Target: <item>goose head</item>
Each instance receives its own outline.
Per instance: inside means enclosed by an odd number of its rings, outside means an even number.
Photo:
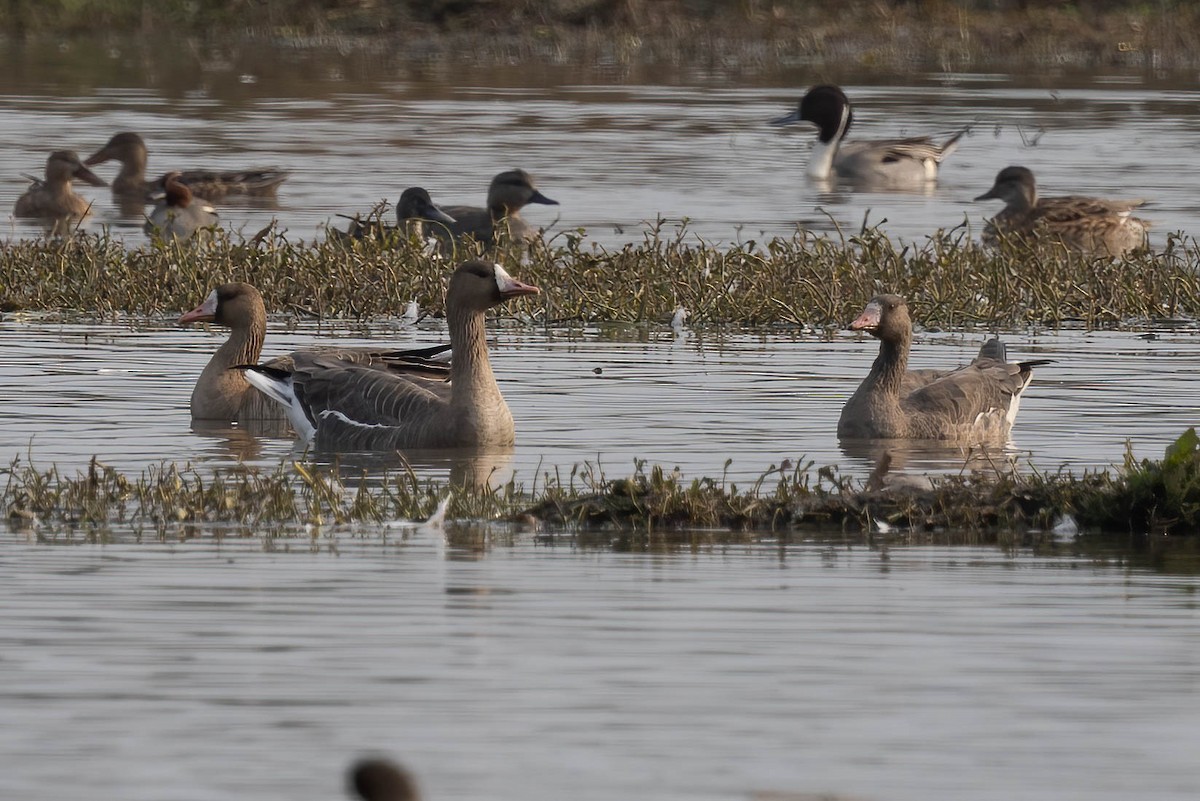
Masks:
[[[540,288],[519,281],[510,276],[501,265],[480,260],[470,260],[460,266],[451,277],[447,292],[447,308],[460,308],[473,312],[481,312],[516,297],[539,294]]]
[[[81,162],[77,153],[71,150],[62,150],[51,153],[48,158],[45,171],[46,179],[50,182],[70,181],[74,179],[79,179],[91,185],[101,187],[107,186],[106,182],[93,173]]]
[[[387,760],[376,758],[368,758],[359,761],[351,767],[347,777],[347,783],[356,794],[365,801],[418,801],[420,795],[414,780],[407,770]]]
[[[105,146],[88,157],[84,163],[90,166],[113,160],[119,161],[123,164],[138,164],[144,167],[147,160],[147,150],[143,139],[135,132],[122,132],[113,136]]]
[[[857,331],[865,331],[874,337],[886,342],[900,342],[910,337],[912,327],[907,304],[903,298],[894,294],[885,294],[874,297],[866,306],[861,314],[850,324],[849,329]]]
[[[1027,210],[1035,206],[1037,201],[1036,184],[1033,173],[1029,169],[1019,166],[1010,166],[1003,169],[998,173],[991,190],[975,198],[976,201],[991,199],[999,199],[1005,202],[1007,207]]]
[[[533,177],[523,169],[515,169],[498,174],[491,182],[488,192],[488,206],[494,216],[502,217],[511,215],[530,203],[546,205],[559,205],[558,201],[553,200],[540,193],[536,188]]]
[[[424,220],[448,224],[452,224],[457,221],[434,204],[428,192],[420,187],[410,187],[403,192],[397,204],[397,215],[398,221],[401,225],[407,220]]]
[[[203,302],[194,309],[180,316],[177,321],[180,325],[200,322],[208,322],[235,329],[250,325],[252,320],[265,318],[265,306],[260,292],[252,285],[242,282],[225,283],[212,290]]]
[[[824,143],[842,139],[850,129],[853,119],[850,103],[843,91],[835,85],[819,85],[810,89],[801,99],[796,110],[791,113],[769,121],[773,125],[785,125],[804,121],[812,123],[818,127],[818,139]]]

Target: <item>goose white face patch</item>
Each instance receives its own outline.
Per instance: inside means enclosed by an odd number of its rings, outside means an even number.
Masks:
[[[493,265],[494,268],[495,280],[499,290],[503,293],[515,283],[511,276],[498,262]]]

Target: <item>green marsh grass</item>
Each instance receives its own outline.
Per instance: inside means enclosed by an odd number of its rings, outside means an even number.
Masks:
[[[723,477],[688,478],[676,471],[638,461],[629,472],[610,478],[599,465],[579,465],[565,475],[557,470],[537,476],[529,487],[514,478],[498,486],[450,485],[404,471],[370,475],[331,464],[288,462],[268,471],[244,466],[207,470],[164,463],[130,476],[94,460],[85,469],[69,474],[19,459],[0,472],[0,496],[10,527],[44,536],[104,538],[116,530],[147,539],[195,536],[315,537],[356,524],[384,528],[397,521],[424,521],[448,498],[447,518],[467,527],[501,521],[533,529],[551,541],[565,537],[585,545],[638,550],[705,544],[795,540],[816,537],[872,542],[1016,545],[1053,539],[1052,528],[1063,515],[1073,515],[1082,531],[1116,533],[1144,540],[1168,535],[1195,536],[1200,529],[1200,438],[1190,429],[1159,460],[1127,461],[1120,470],[1075,476],[1065,472],[1023,475],[1011,467],[936,478],[927,483],[869,486],[807,461],[770,466],[756,481],[738,484]]]
[[[1163,250],[1113,260],[1008,248],[996,253],[973,244],[965,231],[940,232],[920,243],[896,242],[872,227],[842,238],[799,232],[794,237],[716,245],[696,238],[686,229],[659,224],[646,232],[641,242],[609,250],[572,231],[536,245],[527,253],[505,252],[498,257],[512,273],[543,288],[541,297],[508,307],[506,313],[546,326],[602,322],[644,323],[667,319],[680,304],[690,311],[690,324],[753,327],[840,327],[855,316],[869,297],[884,291],[905,295],[922,325],[959,328],[1082,325],[1091,328],[1200,317],[1200,248],[1194,240],[1170,236]],[[80,234],[64,240],[21,240],[0,244],[0,309],[68,314],[93,319],[170,317],[194,306],[215,286],[228,280],[248,280],[261,290],[273,315],[365,321],[399,315],[413,298],[426,310],[441,313],[445,283],[453,265],[471,253],[459,252],[442,259],[427,252],[422,243],[399,237],[350,243],[292,241],[270,228],[247,242],[221,238],[203,249],[173,242],[128,249],[104,235]]]

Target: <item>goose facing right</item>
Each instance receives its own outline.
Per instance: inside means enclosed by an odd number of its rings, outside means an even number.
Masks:
[[[1018,411],[1020,398],[1032,379],[1032,368],[1048,363],[1044,360],[1010,363],[1005,360],[1005,350],[998,340],[986,343],[975,360],[961,368],[942,375],[906,375],[913,328],[905,300],[898,295],[886,294],[873,298],[849,328],[866,331],[881,341],[879,353],[867,377],[843,407],[838,425],[838,437],[844,439],[927,439],[1005,442]]]
[[[458,268],[450,278],[445,304],[453,359],[449,371],[449,383],[421,381],[347,362],[334,356],[307,352],[296,353],[290,370],[257,365],[246,369],[246,380],[287,409],[290,421],[299,435],[328,451],[356,451],[511,446],[515,433],[512,415],[499,389],[488,357],[485,324],[486,310],[515,297],[537,294],[541,290],[512,278],[500,265],[472,259]]]
[[[839,87],[831,85],[819,85],[810,89],[801,99],[796,111],[770,121],[773,126],[786,125],[806,121],[818,127],[818,141],[810,156],[806,172],[813,180],[827,180],[834,176],[871,188],[893,189],[920,188],[936,181],[940,163],[954,151],[965,130],[960,131],[940,144],[927,137],[851,142],[844,141],[854,120],[849,99]]]

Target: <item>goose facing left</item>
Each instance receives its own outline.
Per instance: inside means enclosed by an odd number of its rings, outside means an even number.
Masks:
[[[446,299],[446,312],[453,358],[448,383],[423,381],[350,363],[336,357],[317,352],[295,353],[293,366],[281,370],[267,365],[246,369],[246,379],[284,407],[296,432],[323,450],[348,451],[511,446],[515,435],[514,420],[497,384],[487,353],[485,318],[487,310],[516,297],[538,294],[539,288],[514,279],[499,265],[473,259],[460,266],[450,278]]]
[[[804,121],[817,125],[818,140],[809,158],[806,173],[813,180],[828,180],[834,176],[870,188],[917,188],[936,182],[940,163],[955,150],[965,130],[960,131],[940,143],[926,136],[883,140],[845,141],[853,121],[850,101],[838,86],[820,85],[810,89],[799,102],[797,109],[791,113],[771,120],[770,124],[780,126]]]
[[[192,418],[196,420],[244,424],[249,421],[287,422],[286,412],[280,405],[254,388],[247,380],[244,366],[256,364],[260,358],[267,331],[267,313],[262,295],[253,285],[242,282],[231,282],[219,286],[211,291],[200,305],[180,316],[177,322],[183,325],[205,322],[230,329],[229,337],[213,355],[199,377],[191,395],[190,408]],[[326,347],[313,350],[340,360],[425,380],[441,382],[449,378],[449,367],[443,360],[450,348],[447,344],[427,348],[399,349],[384,347]],[[299,351],[266,361],[265,367],[278,370],[291,369],[297,356],[305,351]]]
[[[843,407],[836,432],[841,439],[917,439],[998,442],[1006,441],[1018,411],[1021,395],[1031,383],[1033,368],[1048,362],[1044,360],[1007,363],[1005,349],[999,340],[987,343],[971,363],[950,373],[906,374],[913,327],[906,302],[899,295],[887,294],[873,298],[849,328],[867,332],[880,341],[879,353],[865,379]]]

